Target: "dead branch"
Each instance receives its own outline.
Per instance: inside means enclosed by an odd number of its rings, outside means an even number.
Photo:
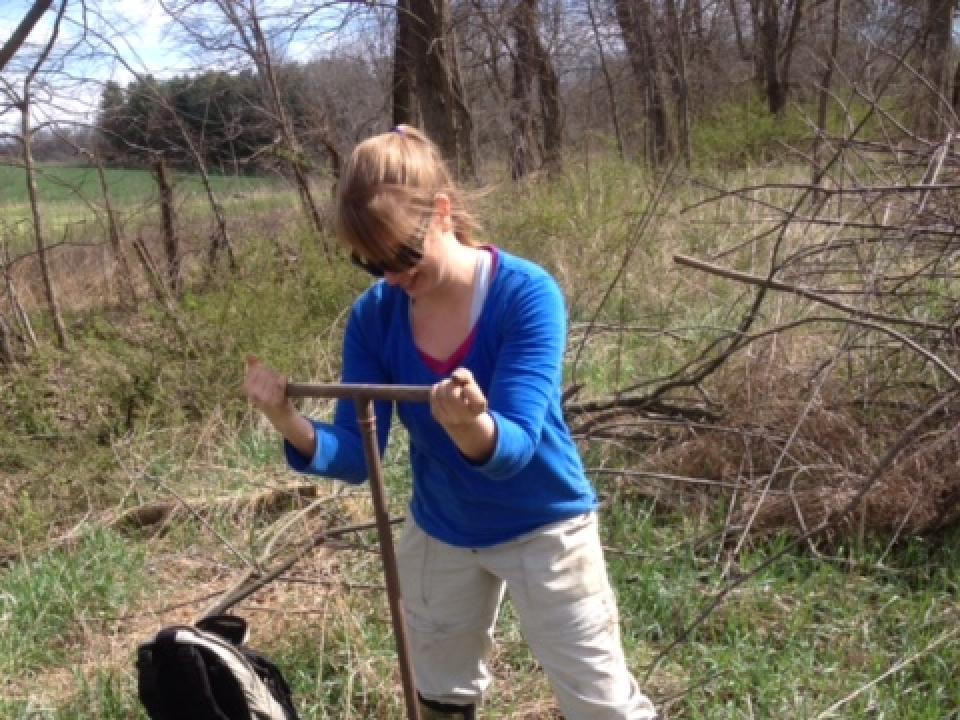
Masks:
[[[322,548],[328,541],[350,533],[376,529],[376,523],[367,523],[330,530],[321,531],[269,571],[263,573],[253,570],[248,570],[241,579],[214,604],[202,613],[198,619],[223,613],[258,590],[284,574],[308,554],[320,548],[327,551],[325,555],[330,553],[331,547]],[[389,521],[393,525],[403,522],[405,518],[394,518]]]
[[[765,279],[745,273],[720,267],[683,255],[674,255],[674,262],[712,274],[756,286],[792,293],[848,313],[854,316],[889,323],[906,325],[946,333],[950,328],[946,325],[877,313],[839,302],[821,293],[801,286],[793,285],[769,278]]]
[[[156,533],[162,533],[184,513],[190,513],[197,517],[207,518],[228,513],[249,513],[261,517],[271,517],[284,512],[302,501],[318,497],[322,486],[317,484],[306,484],[288,487],[271,489],[247,496],[227,496],[213,499],[188,500],[178,497],[173,500],[163,500],[144,504],[127,510],[114,517],[105,517],[98,525],[123,533],[150,530]],[[86,523],[80,523],[70,531],[37,549],[41,553],[72,547],[89,527]],[[0,554],[0,566],[5,565],[21,557],[20,550],[1,549]]]
[[[109,527],[125,532],[151,529],[157,532],[163,532],[185,508],[205,516],[214,516],[226,513],[243,511],[258,516],[271,516],[283,512],[305,500],[315,498],[319,495],[322,486],[315,483],[307,484],[266,490],[250,496],[229,496],[193,501],[187,501],[185,505],[177,500],[162,500],[141,505],[127,510],[109,522]]]
[[[0,48],[0,73],[4,69],[9,61],[23,44],[36,24],[42,16],[52,5],[52,0],[36,0],[24,18],[8,40]]]

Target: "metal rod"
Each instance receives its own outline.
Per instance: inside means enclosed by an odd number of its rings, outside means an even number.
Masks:
[[[373,500],[379,542],[386,583],[389,607],[394,631],[407,714],[409,720],[420,720],[419,706],[402,608],[400,584],[387,504],[383,473],[377,440],[376,421],[370,387],[367,386],[366,396],[354,394],[358,420],[362,435]],[[309,395],[313,397],[330,397],[330,395]]]
[[[432,386],[384,385],[353,383],[321,384],[305,383],[287,383],[286,396],[293,398],[316,398],[349,399],[355,402],[358,422],[361,432],[373,501],[382,561],[407,713],[408,720],[420,720],[419,706],[403,612],[399,576],[388,511],[382,464],[379,452],[373,401],[410,402],[429,402]]]
[[[428,402],[432,385],[382,385],[351,383],[327,384],[287,383],[287,396],[293,398],[325,398],[361,400],[376,400],[400,402]]]

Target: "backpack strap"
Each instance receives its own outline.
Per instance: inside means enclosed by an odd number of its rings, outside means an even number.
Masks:
[[[249,631],[247,622],[243,617],[227,614],[208,616],[197,621],[196,626],[199,630],[216,635],[237,647],[244,645],[249,640]]]
[[[207,664],[199,650],[195,647],[179,645],[174,637],[175,627],[159,632],[153,642],[140,646],[138,653],[139,696],[151,720],[238,720],[249,716],[236,714],[237,707],[244,713],[242,695],[236,686],[231,694],[229,686],[209,676]]]
[[[193,647],[202,653],[208,653],[225,668],[242,692],[252,720],[286,720],[287,716],[283,707],[271,694],[268,686],[264,683],[247,657],[229,642],[211,633],[207,633],[190,627],[176,627],[168,629],[174,633],[175,642],[181,645]]]

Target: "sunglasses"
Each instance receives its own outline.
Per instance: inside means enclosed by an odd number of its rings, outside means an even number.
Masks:
[[[350,253],[350,259],[353,264],[375,277],[383,277],[385,272],[402,273],[415,267],[422,259],[422,253],[407,243],[402,243],[395,249],[393,258],[388,261],[369,261],[361,257],[354,252]]]
[[[385,272],[402,273],[414,268],[423,258],[423,253],[414,246],[422,247],[432,215],[425,214],[416,233],[411,237],[410,241],[401,243],[392,249],[393,255],[390,260],[373,261],[364,259],[353,250],[350,255],[350,259],[353,264],[375,277],[383,277]]]

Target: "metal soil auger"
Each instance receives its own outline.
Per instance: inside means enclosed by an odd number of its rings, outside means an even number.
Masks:
[[[431,386],[380,385],[354,384],[311,384],[287,383],[287,396],[293,398],[352,399],[356,405],[358,421],[362,435],[386,584],[389,606],[396,644],[407,715],[410,720],[420,720],[418,702],[402,610],[398,571],[387,506],[382,464],[377,443],[376,421],[373,404],[375,400],[395,402],[429,402]]]

